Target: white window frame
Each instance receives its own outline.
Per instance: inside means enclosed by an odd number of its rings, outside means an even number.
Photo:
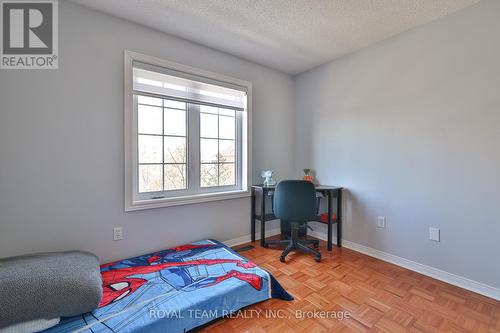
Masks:
[[[250,196],[251,173],[252,131],[252,83],[242,80],[184,65],[154,57],[131,51],[125,50],[124,55],[124,133],[125,149],[124,153],[125,159],[125,211],[132,211],[214,201],[246,197]],[[133,65],[134,61],[174,70],[196,76],[243,87],[247,90],[247,105],[241,129],[237,131],[242,141],[239,162],[242,166],[236,168],[237,173],[236,178],[237,186],[224,188],[225,187],[205,188],[197,193],[186,194],[181,190],[176,196],[173,192],[169,196],[158,198],[146,198],[138,193],[136,184],[137,174],[137,127],[134,110],[135,106],[133,90]]]

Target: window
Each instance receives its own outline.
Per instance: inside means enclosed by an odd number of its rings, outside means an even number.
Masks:
[[[186,156],[187,150],[187,118],[186,103],[172,101],[165,99],[136,95],[135,107],[137,111],[138,129],[138,193],[146,193],[179,190],[187,188],[187,160]]]
[[[125,51],[125,207],[126,211],[248,196],[250,153],[250,123],[249,119],[251,86],[249,82],[223,76],[132,52]]]

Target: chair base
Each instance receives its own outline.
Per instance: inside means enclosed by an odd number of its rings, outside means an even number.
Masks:
[[[273,244],[283,244],[287,246],[282,253],[280,257],[280,262],[284,262],[287,255],[293,250],[301,250],[307,253],[312,254],[317,262],[321,262],[321,254],[317,251],[307,245],[312,244],[315,248],[319,248],[319,241],[314,239],[297,239],[293,237],[285,240],[271,240],[266,242],[266,245]]]

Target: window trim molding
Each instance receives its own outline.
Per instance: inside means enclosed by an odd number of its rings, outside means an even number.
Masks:
[[[124,168],[125,183],[124,190],[124,207],[126,212],[131,211],[199,203],[248,197],[250,196],[250,191],[252,172],[252,83],[248,81],[243,80],[200,69],[128,50],[124,50]],[[171,69],[193,75],[224,82],[246,88],[247,92],[246,126],[241,130],[246,132],[247,144],[242,146],[242,164],[241,169],[243,174],[246,174],[246,179],[242,179],[242,189],[240,190],[205,193],[174,197],[170,197],[155,199],[138,200],[134,198],[133,181],[134,160],[133,151],[134,133],[133,112],[133,77],[132,66],[134,61],[136,61]]]

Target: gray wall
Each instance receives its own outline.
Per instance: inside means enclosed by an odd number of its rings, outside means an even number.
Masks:
[[[292,77],[247,61],[69,3],[60,0],[60,70],[0,71],[0,257],[39,251],[63,250],[76,248],[95,252],[104,262],[207,237],[225,240],[249,234],[250,198],[127,213],[124,212],[123,121],[123,50],[129,49],[253,82],[253,162],[255,181],[259,180],[257,173],[262,168],[272,168],[278,171],[278,177],[285,178],[292,174],[293,149],[291,145],[293,128],[293,81]],[[124,241],[112,241],[112,226],[124,226]],[[281,124],[280,135],[273,135],[273,124]]]
[[[477,5],[302,74],[296,78],[295,98],[296,108],[296,170],[308,166],[316,170],[318,179],[324,184],[341,184],[347,188],[345,206],[345,239],[479,281],[500,288],[500,269],[497,262],[500,254],[500,92],[500,0],[484,0]],[[427,240],[430,226],[441,228],[442,241],[438,243]],[[376,229],[377,215],[387,216],[387,229]]]

